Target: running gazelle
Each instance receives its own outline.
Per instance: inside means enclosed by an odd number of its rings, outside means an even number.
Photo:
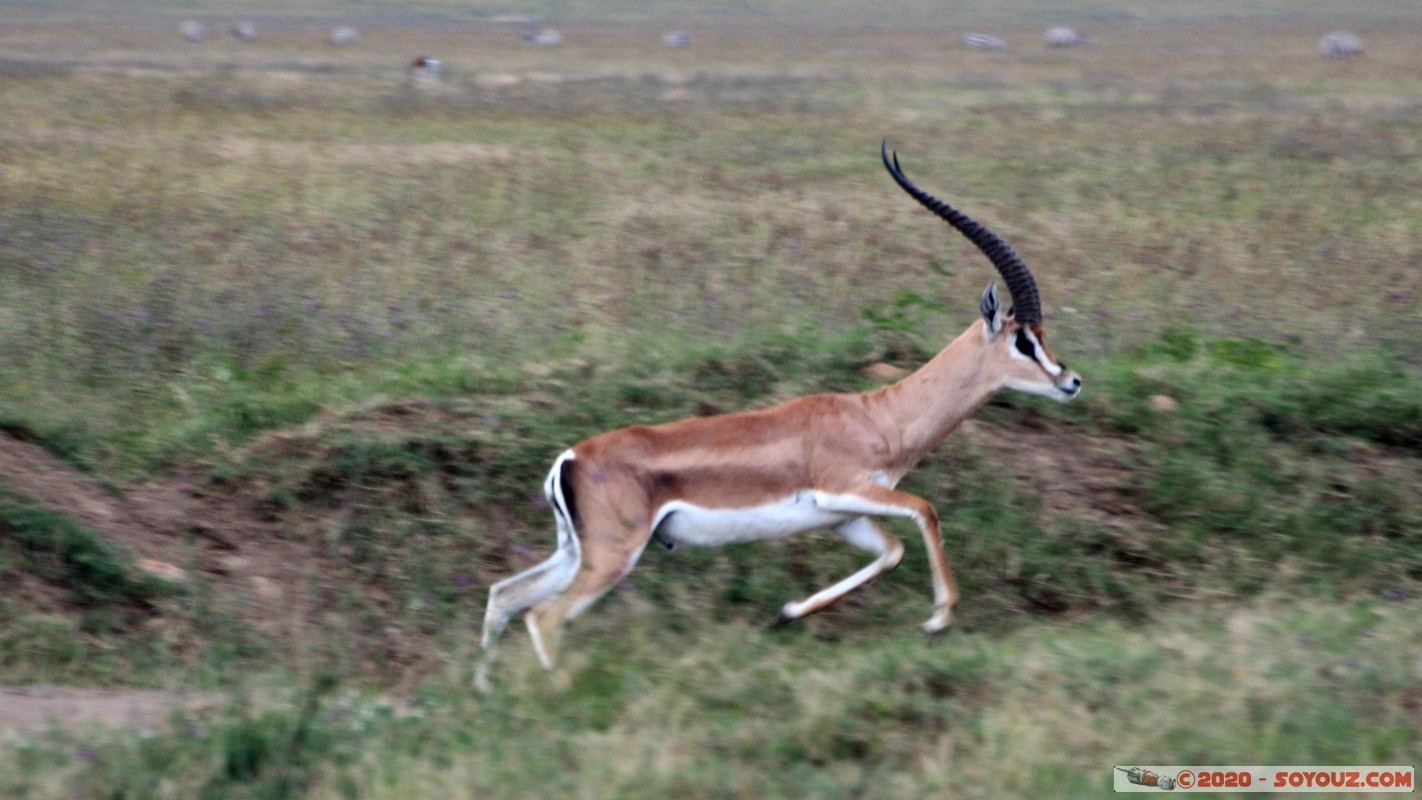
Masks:
[[[1007,388],[1067,401],[1080,393],[1081,379],[1047,349],[1037,288],[1030,272],[1014,250],[986,228],[912,184],[883,143],[880,154],[891,176],[908,194],[971,240],[993,263],[1006,284],[1013,305],[1003,310],[994,282],[982,293],[979,319],[920,369],[893,385],[860,394],[819,394],[797,398],[768,408],[647,426],[635,425],[585,439],[557,457],[544,486],[557,524],[557,550],[545,561],[492,587],[484,620],[479,684],[483,687],[496,640],[512,616],[523,611],[538,659],[553,670],[562,623],[581,613],[630,571],[651,539],[665,545],[714,546],[779,538],[826,527],[875,557],[867,566],[833,585],[781,609],[779,620],[786,623],[819,611],[898,565],[904,546],[873,521],[877,517],[906,517],[920,528],[932,570],[933,614],[922,627],[927,634],[948,630],[958,595],[943,548],[937,514],[929,500],[894,489],[902,477],[999,389]]]

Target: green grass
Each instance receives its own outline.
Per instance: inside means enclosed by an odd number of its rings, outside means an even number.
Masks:
[[[905,481],[905,489],[935,500],[965,598],[959,624],[971,630],[1012,630],[1046,616],[1108,611],[1129,619],[1146,619],[1163,603],[1222,596],[1249,598],[1289,580],[1301,591],[1348,595],[1413,594],[1422,583],[1422,467],[1414,448],[1398,439],[1417,408],[1418,378],[1386,356],[1323,367],[1287,349],[1234,340],[1202,341],[1177,330],[1141,352],[1078,367],[1094,377],[1094,392],[1070,407],[1004,398],[982,414],[997,425],[1029,427],[1051,424],[1095,447],[1121,450],[1104,486],[1114,519],[1089,510],[1049,508],[1026,474],[1013,474],[991,450],[954,437]],[[339,602],[352,622],[350,636],[378,639],[389,624],[436,638],[478,617],[483,587],[542,558],[552,543],[548,510],[537,490],[553,455],[585,432],[611,427],[626,419],[653,421],[762,404],[824,386],[850,388],[860,384],[850,352],[873,353],[900,332],[864,330],[803,353],[773,342],[735,350],[715,349],[673,360],[651,355],[608,371],[577,362],[515,378],[486,394],[425,383],[426,400],[374,403],[259,443],[212,476],[214,489],[255,495],[288,536],[309,542],[339,570]],[[862,556],[827,536],[719,550],[651,551],[631,579],[636,596],[656,610],[657,624],[693,631],[706,619],[739,624],[767,622],[786,599],[854,571]],[[807,622],[819,636],[846,637],[866,625],[897,626],[926,613],[929,576],[915,530],[900,524],[910,555],[896,573],[844,603],[846,609]],[[1370,408],[1367,426],[1340,423],[1345,387],[1360,384],[1400,401]],[[381,670],[378,651],[355,649],[340,661],[341,671]],[[1150,397],[1175,396],[1180,405],[1170,413],[1151,410]]]
[[[1195,343],[1195,337],[1176,332],[1145,352],[1146,365],[1136,362],[1125,376],[1107,366],[1103,415],[1116,429],[1145,440],[1146,473],[1141,482],[1143,507],[1184,536],[1185,552],[1212,538],[1247,547],[1265,564],[1298,557],[1325,565],[1339,577],[1414,580],[1422,576],[1419,543],[1416,421],[1421,409],[1418,377],[1389,356],[1375,355],[1322,365],[1284,348],[1253,340]],[[1161,392],[1181,402],[1176,413],[1150,411],[1148,397]]]
[[[242,703],[207,719],[176,719],[171,730],[152,737],[58,737],[7,750],[0,788],[27,788],[36,796],[77,783],[124,797],[768,797],[1029,796],[1046,784],[1060,797],[1099,797],[1109,786],[1111,766],[1122,763],[1410,763],[1420,743],[1409,715],[1417,700],[1410,653],[1417,653],[1416,603],[1330,602],[1276,596],[1259,601],[1170,612],[1148,626],[1105,619],[1045,624],[1008,636],[961,632],[932,645],[911,631],[865,638],[850,646],[730,624],[687,633],[654,628],[581,650],[578,674],[567,691],[554,691],[531,659],[508,660],[499,694],[483,699],[453,678],[431,682],[407,702],[366,695],[332,696],[319,686],[261,708]]]
[[[0,7],[0,96],[0,426],[115,484],[184,472],[201,492],[241,492],[322,566],[304,587],[320,621],[297,640],[266,632],[212,585],[164,595],[105,538],[12,492],[0,496],[0,681],[218,688],[231,702],[215,714],[177,718],[157,734],[54,732],[0,745],[0,795],[26,797],[707,797],[1102,796],[1115,763],[1417,763],[1422,533],[1422,364],[1417,355],[1422,204],[1418,50],[1403,5],[1165,2],[1132,16],[1085,3],[968,5],[767,2],[712,13],[689,4],[384,5],[248,3],[264,25],[259,42],[178,46],[176,20],[229,13],[206,3]],[[990,271],[982,257],[897,192],[876,160],[886,135],[914,179],[1008,238],[1039,275],[1051,347],[1085,377],[1084,397],[1065,407],[1004,396],[980,413],[1012,442],[1050,434],[1073,444],[1045,447],[1051,474],[968,437],[951,438],[903,486],[935,500],[964,597],[954,635],[928,643],[914,627],[930,610],[928,571],[914,530],[901,569],[801,626],[767,631],[779,605],[851,573],[863,559],[827,536],[711,551],[649,552],[626,583],[568,630],[566,690],[536,666],[522,630],[510,629],[490,698],[470,691],[485,587],[543,557],[554,537],[537,492],[554,454],[605,428],[764,405],[807,392],[864,389],[858,370],[877,359],[913,367],[969,324]],[[528,10],[566,29],[563,49],[527,48],[510,27],[480,20]],[[1317,57],[1317,36],[1338,26],[1363,33],[1368,55],[1343,64]],[[446,60],[443,86],[409,92],[401,69],[421,51]],[[340,50],[312,44],[345,15],[360,15],[361,45]],[[1093,47],[1057,53],[1039,44],[1044,27],[1079,25]],[[960,46],[966,29],[1003,33],[1013,49],[985,55]],[[697,36],[687,51],[661,49],[660,34],[680,26]]]
[[[889,135],[913,177],[1001,231],[1039,270],[1054,346],[1079,360],[1132,351],[1167,327],[1185,326],[1274,342],[1298,339],[1309,354],[1330,360],[1392,342],[1405,354],[1416,303],[1417,191],[1403,176],[1419,172],[1406,77],[1388,57],[1326,72],[1310,48],[1282,49],[1303,26],[1267,30],[1260,56],[1221,84],[1208,59],[1191,55],[1188,28],[1161,43],[1127,29],[1106,46],[1063,61],[1027,54],[992,62],[941,49],[934,78],[916,73],[911,56],[940,40],[906,34],[904,55],[875,38],[852,68],[791,73],[784,64],[760,64],[748,75],[733,70],[739,48],[681,67],[646,54],[626,64],[597,49],[573,52],[564,69],[597,71],[598,80],[535,80],[515,67],[515,86],[491,89],[478,82],[488,67],[451,78],[448,90],[415,96],[399,91],[398,76],[348,64],[324,79],[279,80],[257,69],[192,77],[160,70],[138,81],[119,75],[5,76],[4,197],[0,199],[0,286],[8,300],[0,326],[7,375],[0,412],[32,429],[61,427],[89,439],[76,455],[102,469],[140,472],[171,463],[174,454],[237,445],[255,430],[309,419],[316,408],[375,394],[414,364],[437,370],[452,362],[492,366],[575,356],[613,363],[638,350],[752,341],[767,332],[843,334],[870,307],[892,312],[905,296],[949,306],[920,331],[922,342],[944,342],[971,318],[973,301],[990,275],[979,256],[898,195],[877,166],[875,145]]]

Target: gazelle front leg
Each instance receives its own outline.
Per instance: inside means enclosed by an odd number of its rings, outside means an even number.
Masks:
[[[931,568],[934,599],[934,614],[921,626],[924,633],[935,634],[946,631],[952,624],[951,612],[959,597],[943,547],[939,521],[935,510],[930,502],[917,496],[871,483],[852,493],[845,494],[815,493],[816,505],[828,510],[872,516],[894,516],[911,518],[920,529]]]
[[[877,555],[875,560],[852,575],[802,601],[786,603],[777,620],[777,625],[799,619],[822,610],[846,595],[897,567],[903,557],[903,547],[901,542],[881,529],[867,517],[858,517],[834,528],[849,544]]]

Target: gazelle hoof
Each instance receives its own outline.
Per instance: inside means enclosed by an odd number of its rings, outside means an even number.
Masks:
[[[770,627],[773,629],[779,629],[784,627],[790,623],[795,621],[798,617],[793,616],[782,610]]]
[[[924,633],[932,637],[939,637],[945,635],[951,631],[953,624],[951,620],[944,620],[932,619],[922,625],[921,628]]]

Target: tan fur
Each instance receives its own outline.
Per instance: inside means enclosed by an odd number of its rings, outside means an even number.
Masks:
[[[1050,388],[1079,387],[1079,378],[1067,369],[1054,379],[1035,361],[1012,356],[1016,324],[1008,319],[991,339],[981,319],[921,368],[895,384],[867,393],[811,395],[762,409],[651,426],[637,425],[597,435],[574,446],[570,473],[576,532],[581,545],[581,564],[567,589],[534,603],[526,618],[541,660],[551,670],[556,658],[556,641],[563,622],[593,602],[629,571],[650,539],[658,511],[675,500],[706,509],[744,509],[772,503],[807,492],[826,504],[872,509],[872,513],[849,513],[841,531],[852,543],[875,552],[878,558],[861,572],[802,603],[788,603],[781,616],[792,620],[818,611],[898,564],[903,545],[876,526],[850,525],[869,516],[901,516],[914,520],[923,535],[933,575],[935,612],[923,628],[932,633],[948,628],[958,596],[943,548],[937,516],[930,501],[890,488],[1006,382]],[[485,648],[492,648],[489,619],[502,620],[523,609],[496,602],[494,592],[486,619]]]

